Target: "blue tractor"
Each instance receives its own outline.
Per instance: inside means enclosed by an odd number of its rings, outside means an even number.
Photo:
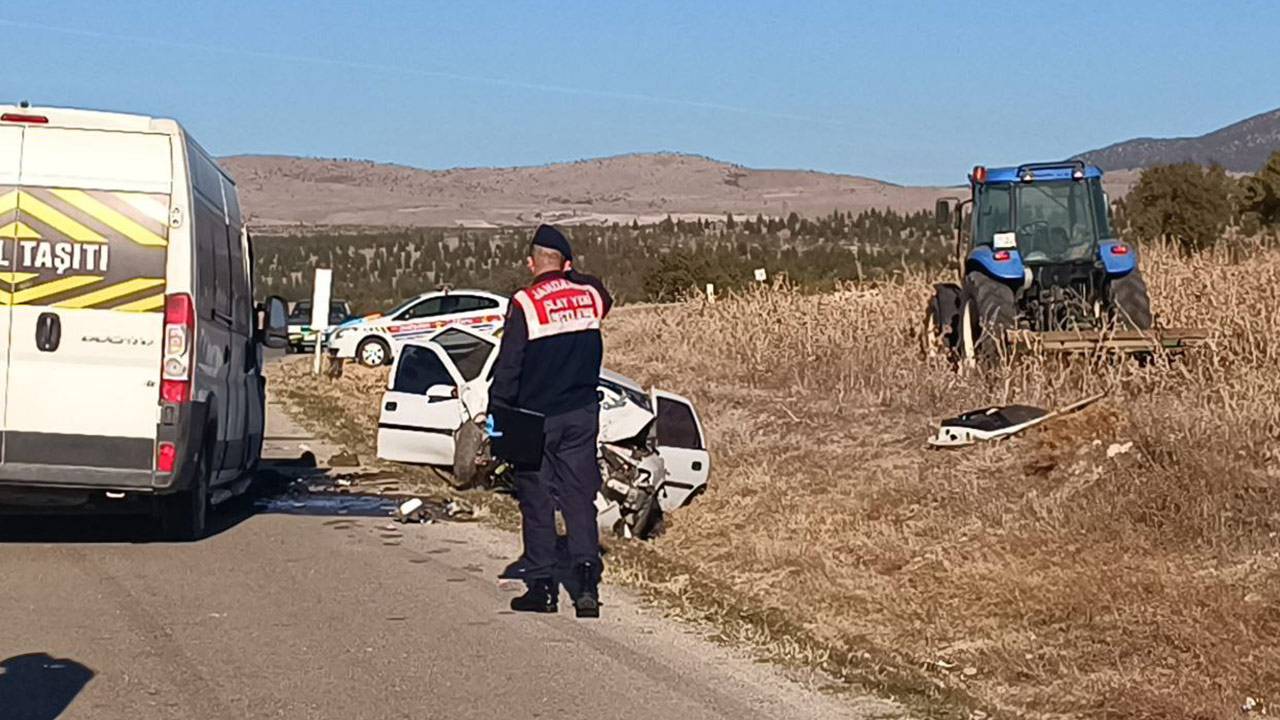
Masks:
[[[1151,351],[1157,346],[1178,347],[1199,339],[1200,332],[1156,331],[1147,288],[1137,263],[1137,247],[1116,239],[1109,221],[1109,205],[1099,168],[1075,161],[995,168],[975,167],[969,177],[970,199],[947,198],[937,201],[937,222],[954,227],[959,283],[938,284],[927,308],[926,329],[959,359],[996,359],[1020,344],[1050,350],[1085,351],[1101,347],[1127,352]]]

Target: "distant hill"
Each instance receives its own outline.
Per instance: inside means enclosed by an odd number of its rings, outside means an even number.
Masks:
[[[759,170],[692,155],[661,153],[635,154],[532,167],[431,170],[362,161],[270,156],[233,156],[219,160],[237,181],[245,208],[255,224],[419,226],[494,226],[535,224],[543,220],[567,224],[658,222],[669,214],[687,219],[701,216],[722,218],[724,214],[785,216],[793,211],[805,216],[886,207],[908,212],[930,208],[939,196],[959,193],[957,188],[907,187],[862,177],[795,170]]]
[[[1253,173],[1261,168],[1272,153],[1280,148],[1280,108],[1247,119],[1197,137],[1165,138],[1137,138],[1113,144],[1103,148],[1083,153],[1077,156],[1106,170],[1138,169],[1156,165],[1191,161],[1205,165],[1216,163],[1233,172]]]

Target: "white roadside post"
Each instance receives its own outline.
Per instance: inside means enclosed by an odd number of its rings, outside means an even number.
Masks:
[[[322,343],[324,332],[328,326],[332,280],[332,270],[325,268],[316,268],[315,273],[310,327],[315,336],[315,351],[313,365],[313,374],[319,374],[321,369]]]
[[[765,268],[758,268],[754,270],[754,278],[757,282],[764,283],[767,279],[767,273]]]

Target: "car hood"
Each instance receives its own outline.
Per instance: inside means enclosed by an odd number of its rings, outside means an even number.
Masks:
[[[610,370],[602,368],[600,374],[600,378],[607,381],[633,391],[639,394],[646,395],[648,394],[645,389],[632,379]]]
[[[383,317],[382,313],[374,313],[360,317],[352,318],[333,327],[339,329],[343,329],[363,325]]]

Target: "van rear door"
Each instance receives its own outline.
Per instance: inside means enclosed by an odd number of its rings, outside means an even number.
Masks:
[[[0,125],[0,288],[7,287],[13,271],[2,263],[12,257],[18,231],[17,216],[18,181],[23,127],[19,125]],[[8,350],[11,313],[7,301],[0,305],[0,463],[3,463],[3,444],[5,395],[8,364]]]
[[[173,170],[171,139],[167,134],[27,126],[23,135],[16,205],[16,226],[10,232],[0,292],[11,319],[7,357],[4,461],[8,468],[26,467],[32,476],[54,483],[85,484],[94,472],[59,473],[54,466],[70,469],[131,470],[132,483],[146,482],[153,467],[165,291],[169,212]]]

